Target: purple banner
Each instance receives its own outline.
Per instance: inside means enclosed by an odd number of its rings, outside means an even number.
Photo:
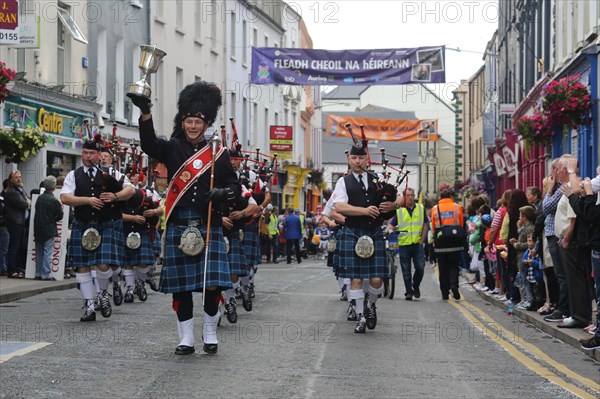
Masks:
[[[445,83],[445,61],[444,46],[413,48],[365,50],[325,50],[282,48],[252,48],[252,61],[251,82],[255,84],[321,85],[395,85],[415,83]]]

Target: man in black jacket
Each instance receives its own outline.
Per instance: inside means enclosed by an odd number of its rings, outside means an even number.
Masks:
[[[36,269],[35,278],[48,281],[55,280],[51,275],[52,250],[54,245],[54,238],[58,233],[57,222],[63,218],[63,210],[60,201],[53,195],[56,187],[56,178],[53,176],[47,176],[42,183],[45,190],[38,198],[35,205],[35,213],[33,225],[36,255]]]
[[[27,227],[31,206],[31,201],[23,189],[23,184],[21,172],[19,170],[15,170],[8,175],[9,186],[4,195],[5,201],[5,223],[10,236],[7,258],[8,278],[24,278]]]

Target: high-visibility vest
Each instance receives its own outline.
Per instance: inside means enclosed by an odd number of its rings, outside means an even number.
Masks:
[[[406,208],[400,208],[396,210],[398,234],[398,244],[401,246],[411,245],[420,243],[422,231],[424,223],[424,209],[422,204],[416,204],[416,205],[411,216]]]
[[[273,236],[279,234],[278,224],[277,221],[277,217],[271,213],[268,225],[269,234]]]
[[[305,220],[304,215],[301,214],[299,217],[300,218],[301,226],[301,233],[303,237],[305,233],[305,229],[304,220]]]

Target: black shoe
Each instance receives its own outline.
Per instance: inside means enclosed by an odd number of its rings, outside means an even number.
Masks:
[[[235,290],[235,299],[241,299],[242,297],[242,295],[240,287],[237,287]]]
[[[556,309],[558,310],[554,310],[553,313],[545,317],[544,318],[545,321],[552,322],[561,322],[565,317],[560,310]]]
[[[597,336],[595,336],[591,338],[582,342],[581,343],[581,348],[585,350],[592,350],[600,348],[600,338]]]
[[[287,261],[287,264],[291,264],[291,261]]]
[[[254,285],[255,284],[250,284],[249,287],[249,292],[250,298],[255,298]]]
[[[145,302],[147,299],[147,293],[144,282],[140,280],[136,280],[135,285],[136,283],[136,287],[137,295],[140,300],[140,301]]]
[[[357,316],[357,322],[356,326],[354,330],[354,333],[364,333],[366,332],[366,328],[367,322],[365,318],[362,314],[361,314]]]
[[[242,304],[244,309],[248,312],[250,312],[252,309],[252,301],[250,297],[249,291],[247,289],[246,291],[242,290]]]
[[[413,298],[413,294],[411,293],[406,293],[405,296],[405,300],[410,301],[412,301]]]
[[[377,321],[376,305],[372,304],[367,310],[366,315],[366,321],[367,327],[371,330],[372,330],[376,327]]]
[[[132,289],[130,288],[128,288],[125,294],[124,298],[124,302],[127,303],[133,303],[134,301],[134,294]]]
[[[418,287],[414,287],[413,290],[413,294],[414,298],[420,298],[421,295],[420,290]]]
[[[94,301],[94,309],[95,311],[99,311],[101,309],[100,302],[100,296],[98,293]]]
[[[235,299],[233,299],[227,304],[225,304],[225,310],[227,318],[227,319],[231,324],[235,324],[237,321],[237,315]]]
[[[451,289],[453,296],[454,299],[456,300],[460,300],[461,298],[461,296],[459,292],[458,288],[455,288]]]
[[[74,270],[72,269],[68,269],[65,273],[69,275],[74,278],[75,276],[76,278],[76,274]]]
[[[123,295],[122,290],[119,284],[115,282],[114,284],[113,282],[113,299],[115,306],[119,306],[122,304],[123,300]]]
[[[218,344],[206,344],[206,342],[203,346],[203,351],[208,354],[211,355],[213,355],[217,353],[218,349]]]
[[[195,352],[195,348],[192,346],[180,345],[176,347],[175,354],[178,355],[189,355],[194,353]]]
[[[110,300],[108,292],[105,290],[101,293],[100,300],[100,304],[101,312],[102,316],[106,318],[110,317],[112,313],[112,309],[110,304]]]
[[[66,279],[70,279],[71,277],[69,274],[65,273],[63,278]],[[0,276],[2,276],[1,272],[0,271]]]
[[[147,282],[152,291],[157,292],[159,291],[159,288],[157,279],[152,275],[148,275],[146,281]]]
[[[84,300],[84,304],[83,309],[85,309],[84,315],[80,318],[80,322],[87,322],[96,321],[96,312],[90,309],[87,305],[87,301]]]

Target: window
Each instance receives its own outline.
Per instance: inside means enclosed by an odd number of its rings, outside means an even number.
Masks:
[[[176,88],[175,98],[178,98],[179,93],[180,93],[183,88],[183,69],[182,69],[178,67],[176,69],[176,76],[175,81],[176,79],[176,85],[175,90]]]
[[[253,103],[252,117],[253,124],[252,131],[257,137],[260,136],[258,132],[258,105],[257,103]],[[250,142],[250,145],[255,144],[252,142]]]
[[[57,25],[57,60],[56,58],[57,66],[57,75],[56,84],[60,85],[64,84],[64,80],[65,74],[64,75],[65,63],[65,34],[64,30],[65,26],[63,23],[59,22]]]
[[[242,60],[243,64],[247,64],[248,60],[248,39],[247,22],[244,20],[242,24]]]
[[[253,36],[252,47],[258,47],[258,31],[255,27],[253,30]]]
[[[265,35],[264,40],[264,47],[269,47],[268,42],[269,44],[269,39],[268,35]]]
[[[97,102],[105,105],[104,111],[107,109],[106,105],[107,97],[106,95],[107,91],[107,66],[106,60],[108,60],[107,49],[107,31],[104,29],[99,29],[97,35],[98,38],[97,53],[98,64],[96,82],[96,90]],[[138,57],[133,59],[135,60],[134,64],[138,72],[137,66],[140,59],[139,51],[138,53]],[[136,81],[140,78],[136,79]]]
[[[217,46],[217,16],[218,12],[213,12],[211,15],[211,49],[216,52]],[[211,9],[214,10],[218,10],[217,3],[216,5],[216,0],[211,0]]]
[[[183,30],[183,0],[176,0],[176,28],[179,32]]]
[[[72,36],[76,40],[85,44],[89,44],[87,40],[79,28],[66,9],[59,6],[57,8],[58,12],[58,16],[62,23]]]
[[[156,1],[152,3],[152,8],[153,6],[156,10],[156,16],[158,19],[162,19],[164,15],[164,2],[162,1]]]
[[[234,61],[236,57],[236,13],[232,11],[231,13],[230,26],[230,35],[231,33],[230,42],[230,56]]]
[[[194,79],[196,79],[193,81],[197,82],[202,80],[200,76],[195,75]]]
[[[249,126],[248,109],[248,102],[247,98],[243,98],[242,111],[242,116],[243,116],[242,120],[242,124],[243,130],[247,132],[247,126]],[[251,135],[248,131],[247,136],[247,140],[249,141],[250,140],[249,136]]]
[[[125,76],[124,75],[124,67],[115,68],[114,98],[115,108],[115,118],[124,118],[124,113],[123,92]],[[123,38],[119,38],[116,44],[116,48],[115,65],[121,66],[125,65],[124,58],[125,60],[125,51],[124,42]]]
[[[197,0],[195,3],[195,36],[196,42],[202,42],[202,28],[203,24],[202,17],[202,0]]]
[[[231,96],[230,113],[230,117],[233,117],[235,120],[236,114],[236,93],[232,91]]]
[[[138,66],[141,56],[141,49],[139,45],[133,43],[132,51],[133,55],[132,61],[133,59],[132,65],[133,69],[132,74],[132,81],[134,82],[138,81],[141,77],[141,71]],[[131,121],[137,125],[137,122],[140,116],[140,112],[138,107],[132,105],[130,106],[131,114]]]

